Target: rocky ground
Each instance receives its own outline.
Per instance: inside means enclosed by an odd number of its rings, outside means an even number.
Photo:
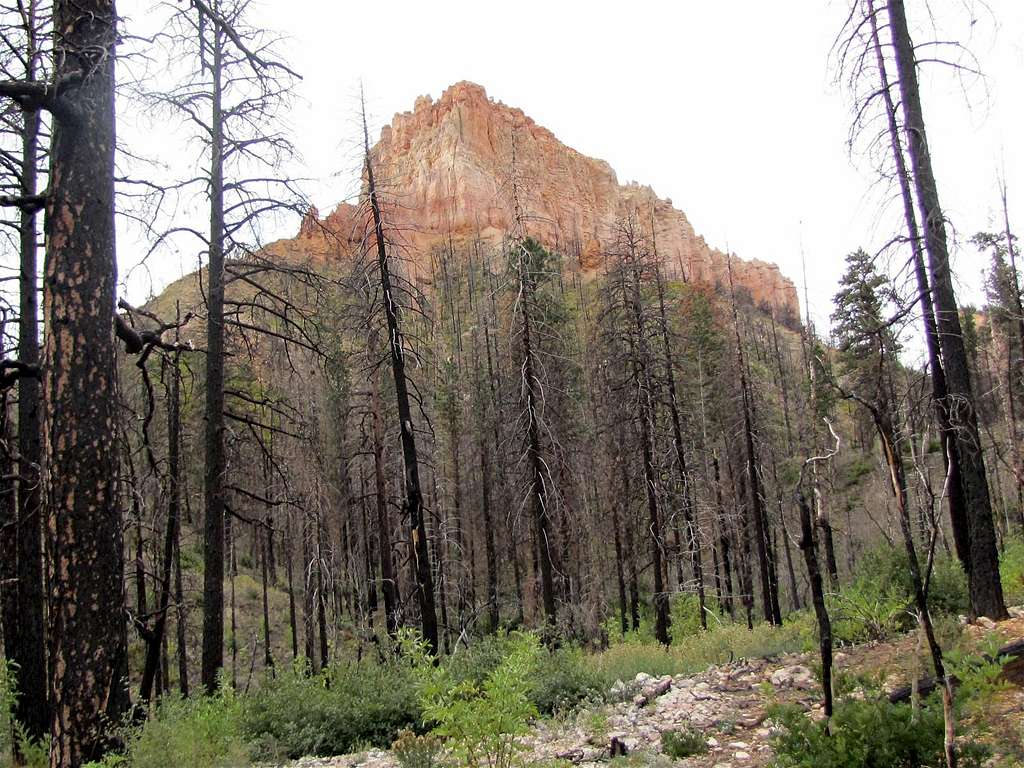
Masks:
[[[803,707],[814,717],[821,717],[819,685],[811,668],[816,658],[811,654],[795,654],[776,658],[745,660],[710,668],[696,675],[657,678],[641,674],[633,681],[619,681],[610,693],[612,702],[569,718],[540,721],[525,740],[525,763],[567,761],[582,768],[592,768],[609,760],[610,748],[621,744],[628,754],[647,756],[643,763],[673,763],[662,756],[662,733],[691,727],[705,736],[709,752],[674,763],[682,768],[742,768],[766,765],[772,757],[770,745],[771,727],[766,721],[766,710],[773,702],[794,703]],[[915,655],[916,636],[905,636],[892,642],[867,644],[839,652],[835,657],[837,671],[852,674],[889,672],[884,685],[894,688],[906,682],[906,668],[898,663]],[[985,718],[995,730],[1024,736],[1024,675],[1008,675],[1013,685],[1000,694]],[[398,765],[388,751],[372,751],[326,759],[306,758],[293,764],[294,768],[393,768]],[[1017,617],[997,626],[1006,641],[1024,638],[1024,612],[1017,611]],[[994,628],[989,625],[967,627],[967,636],[979,639]]]

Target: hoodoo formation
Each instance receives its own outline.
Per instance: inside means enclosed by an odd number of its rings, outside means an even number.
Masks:
[[[696,234],[686,215],[646,186],[620,183],[609,163],[583,155],[562,142],[520,110],[489,98],[483,86],[463,81],[448,88],[437,101],[421,95],[410,112],[398,113],[383,131],[373,151],[381,186],[389,202],[391,225],[403,233],[413,272],[423,277],[429,268],[424,255],[443,238],[497,240],[513,227],[513,177],[528,234],[573,259],[584,272],[597,271],[614,240],[616,222],[631,213],[655,222],[658,250],[669,274],[708,285],[727,285],[728,257]],[[315,210],[305,217],[297,240],[279,244],[292,253],[326,257],[338,249],[337,241],[361,238],[363,221],[352,204],[342,203],[322,221]],[[738,289],[748,292],[756,304],[771,306],[783,317],[798,317],[797,290],[776,265],[758,260],[733,260],[733,279]]]

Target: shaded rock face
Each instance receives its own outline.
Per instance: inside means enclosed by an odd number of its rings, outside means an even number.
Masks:
[[[728,286],[728,260],[725,254],[708,246],[695,232],[684,214],[645,185],[621,185],[608,163],[585,156],[567,146],[519,110],[491,100],[481,86],[462,81],[448,88],[435,103],[428,95],[418,98],[412,111],[396,115],[374,148],[375,168],[391,225],[400,229],[413,257],[412,270],[423,273],[429,267],[429,247],[450,236],[461,241],[474,238],[495,242],[514,229],[518,206],[526,233],[575,262],[584,273],[600,270],[604,255],[615,247],[618,223],[631,214],[648,233],[653,223],[658,253],[669,275],[711,286]],[[734,285],[758,304],[770,306],[786,318],[799,316],[797,290],[773,263],[732,259]],[[335,236],[353,242],[362,235],[362,218],[353,206],[344,203],[318,224]],[[300,235],[311,251],[327,251],[314,214],[304,221]]]

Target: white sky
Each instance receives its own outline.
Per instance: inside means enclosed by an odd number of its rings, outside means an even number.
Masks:
[[[806,255],[811,311],[824,324],[846,253],[858,247],[877,248],[891,236],[891,224],[878,222],[879,204],[866,161],[854,167],[845,148],[851,112],[847,97],[834,85],[828,55],[845,13],[846,0],[685,0],[472,2],[449,0],[358,3],[323,0],[258,0],[258,23],[288,36],[283,57],[304,76],[293,122],[312,197],[323,214],[355,189],[356,94],[362,80],[377,129],[425,93],[437,98],[446,86],[463,79],[481,83],[492,97],[518,107],[578,151],[609,161],[621,180],[650,184],[660,196],[671,198],[712,245],[776,263],[801,288],[801,249]],[[997,224],[996,173],[1005,167],[1013,221],[1024,230],[1024,93],[1024,1],[989,0],[973,28],[965,25],[964,0],[930,0],[941,36],[968,39],[988,79],[964,94],[952,78],[940,74],[926,80],[925,109],[943,202],[950,220],[963,237]],[[954,262],[962,300],[979,300],[980,273],[988,261],[965,243]],[[149,265],[154,291],[195,266],[195,256],[165,256]],[[135,278],[125,289],[134,299],[145,298],[151,283]],[[121,0],[121,13],[130,17],[149,0]],[[920,18],[925,0],[908,0],[908,14]],[[273,235],[288,236],[297,228],[297,220]],[[122,257],[122,275],[132,265],[132,257]]]

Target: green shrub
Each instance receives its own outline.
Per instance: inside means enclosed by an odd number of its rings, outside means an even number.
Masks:
[[[907,554],[902,546],[880,545],[869,550],[861,556],[851,584],[844,592],[853,590],[862,594],[878,593],[901,599],[909,607],[913,601],[913,587]],[[929,587],[929,606],[934,613],[963,613],[968,605],[966,577],[956,558],[940,555],[935,558]]]
[[[15,702],[15,694],[13,688],[13,676],[10,671],[9,662],[5,660],[0,660],[0,762],[5,763],[9,757],[12,746],[11,741],[12,732],[11,721],[12,709]]]
[[[107,768],[126,764],[134,768],[161,768],[172,765],[189,766],[193,768],[235,768],[249,763],[250,754],[241,728],[240,702],[229,689],[217,696],[183,699],[175,697],[164,699],[157,708],[152,717],[141,726],[128,732],[126,755],[110,755],[101,764]]]
[[[442,743],[440,739],[432,734],[419,735],[410,730],[402,730],[392,746],[392,751],[401,768],[436,768],[442,748]]]
[[[586,703],[595,703],[601,701],[607,688],[603,677],[587,660],[583,652],[577,647],[563,647],[549,653],[541,654],[530,681],[530,699],[540,712],[546,715],[573,710]]]
[[[531,677],[535,674],[542,651],[538,639],[532,634],[518,633],[509,636],[510,650],[481,686],[467,680],[454,684],[448,671],[427,655],[424,645],[408,633],[403,638],[403,654],[411,661],[417,677],[419,699],[423,708],[424,720],[434,726],[434,733],[446,739],[452,755],[458,764],[470,767],[509,768],[516,764],[518,754],[523,748],[517,739],[527,731],[529,721],[539,713],[530,699]]]
[[[708,753],[708,745],[706,740],[700,732],[694,729],[687,727],[676,730],[663,732],[661,736],[663,753],[677,760],[684,759],[696,755],[702,755]]]
[[[671,629],[673,637],[676,640],[705,631],[701,625],[700,607],[698,595],[689,593],[680,593],[671,600]],[[709,595],[705,599],[705,611],[713,615],[718,613],[718,604],[715,598]],[[715,619],[712,617],[709,621],[713,624]]]
[[[909,628],[910,615],[907,610],[906,596],[896,588],[885,589],[873,583],[858,581],[835,594],[828,596],[827,603],[832,625],[834,643],[840,644],[852,644],[870,641],[881,641],[889,639],[896,634]]]
[[[402,729],[418,726],[421,719],[412,671],[407,664],[393,660],[383,664],[366,661],[354,663],[336,663],[319,675],[308,677],[300,667],[278,671],[276,679],[269,680],[245,701],[242,713],[242,725],[247,736],[263,758],[345,754],[365,745],[383,748],[389,747]]]
[[[24,765],[28,768],[46,768],[49,764],[49,734],[40,740],[34,739],[28,734],[23,725],[12,718],[17,697],[15,672],[11,662],[0,658],[0,766],[12,762],[13,748],[16,741]]]
[[[1000,565],[1001,578],[1007,603],[1011,605],[1018,605],[1024,603],[1024,539],[1018,537],[1008,538],[1004,543],[1004,551]]]
[[[469,682],[481,687],[488,677],[501,663],[510,651],[513,643],[508,633],[495,633],[478,639],[467,647],[460,647],[446,659],[446,669],[453,683]]]
[[[830,723],[831,735],[826,728],[825,722],[812,721],[798,706],[775,707],[770,710],[770,717],[781,727],[772,740],[775,758],[772,764],[775,768],[864,768],[874,766],[888,768],[928,768],[944,765],[944,726],[941,705],[930,700],[915,713],[912,707],[902,704],[892,704],[883,699],[878,701],[847,700],[838,703]],[[961,768],[974,768],[983,764],[986,751],[977,745],[960,743],[958,747]]]

